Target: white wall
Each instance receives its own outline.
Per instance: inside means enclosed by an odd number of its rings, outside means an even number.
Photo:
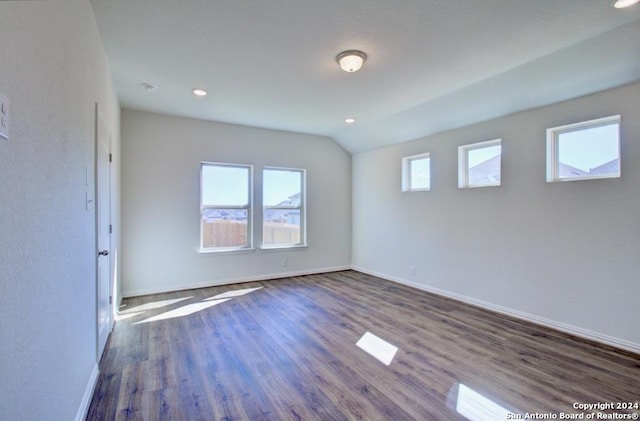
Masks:
[[[303,273],[344,268],[350,265],[351,239],[351,209],[350,156],[330,138],[190,119],[123,109],[122,117],[123,249],[123,279],[125,296],[219,284],[243,280],[270,278],[290,273]],[[307,218],[308,248],[289,251],[265,251],[258,249],[252,253],[199,253],[200,230],[199,209],[199,174],[201,161],[254,164],[255,196],[259,198],[263,165],[307,169]],[[261,225],[260,202],[255,202],[254,222],[259,229]],[[288,267],[281,266],[283,257],[288,259]]]
[[[590,96],[502,118],[406,143],[353,156],[353,264],[356,268],[402,282],[433,290],[506,311],[512,312],[625,347],[640,350],[640,314],[638,310],[640,253],[640,84],[636,83]],[[545,128],[621,113],[622,178],[549,184],[545,180]],[[497,138],[502,138],[502,187],[457,189],[457,146]],[[401,157],[423,152],[431,152],[432,190],[428,192],[401,193]],[[411,264],[417,269],[415,275],[409,274]]]
[[[85,169],[89,169],[89,184],[93,186],[94,156],[94,103],[99,102],[112,135],[115,150],[119,140],[119,107],[114,93],[91,5],[85,0],[0,2],[0,91],[10,99],[10,140],[0,139],[0,359],[0,420],[70,420],[82,415],[96,374],[96,269],[94,212],[85,209]],[[114,207],[118,207],[116,185]]]

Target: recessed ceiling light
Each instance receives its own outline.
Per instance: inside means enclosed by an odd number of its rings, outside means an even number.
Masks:
[[[197,96],[202,97],[207,95],[207,91],[203,89],[195,88],[197,89],[193,89],[193,94]]]
[[[157,88],[157,86],[149,83],[142,83],[143,88],[149,92],[152,92],[156,90]]]
[[[615,0],[612,5],[616,8],[625,8],[633,5],[639,2],[640,0]]]
[[[345,118],[345,123],[350,124],[352,124],[356,122],[355,118],[349,117],[350,118]]]
[[[346,72],[355,72],[359,70],[362,66],[367,57],[365,53],[361,51],[355,50],[347,50],[337,55],[336,60],[339,64],[342,69]]]

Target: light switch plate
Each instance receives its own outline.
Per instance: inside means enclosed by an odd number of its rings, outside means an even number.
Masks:
[[[8,98],[0,92],[0,138],[9,139],[9,105]]]

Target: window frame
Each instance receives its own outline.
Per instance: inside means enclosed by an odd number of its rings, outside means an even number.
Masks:
[[[402,192],[406,192],[431,191],[431,161],[430,152],[423,153],[405,157],[402,158],[402,171],[401,169],[402,180],[401,184]],[[428,187],[424,188],[413,188],[411,184],[411,171],[413,162],[422,159],[427,159],[429,162],[429,166]]]
[[[266,250],[294,248],[307,247],[307,222],[306,218],[307,174],[306,169],[285,167],[269,166],[262,167],[262,202],[263,206],[262,213],[262,243],[261,248]],[[269,206],[264,204],[265,179],[264,175],[266,171],[279,171],[296,172],[300,173],[301,179],[300,200],[297,206],[291,205]],[[298,243],[282,244],[265,244],[264,239],[265,220],[264,216],[266,210],[293,210],[298,209],[300,213],[300,240]]]
[[[501,186],[502,174],[502,138],[496,139],[458,146],[458,188],[462,189],[471,188],[496,187]],[[500,180],[494,183],[480,184],[469,184],[469,171],[470,169],[468,165],[469,161],[468,158],[469,152],[480,149],[489,148],[487,147],[500,146],[501,149],[500,154]]]
[[[621,124],[621,115],[613,115],[606,117],[600,118],[549,128],[546,131],[546,180],[548,183],[612,178],[621,178],[621,138],[620,134]],[[616,174],[596,174],[571,177],[559,177],[559,143],[558,138],[560,134],[571,133],[610,125],[617,124],[618,170]]]
[[[199,251],[202,253],[211,253],[226,252],[241,251],[245,250],[249,251],[253,251],[253,165],[247,164],[226,163],[202,161],[200,163],[200,244]],[[203,205],[204,167],[209,166],[233,168],[240,168],[248,170],[247,181],[248,185],[247,198],[247,205]],[[240,210],[241,209],[246,210],[247,214],[247,244],[243,246],[204,247],[204,223],[202,213],[204,209]]]

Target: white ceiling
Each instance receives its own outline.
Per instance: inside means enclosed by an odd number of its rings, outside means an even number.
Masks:
[[[617,86],[640,79],[640,4],[621,10],[612,8],[610,0],[226,0],[91,0],[120,100],[124,107],[203,119],[330,136],[352,154]],[[344,73],[335,62],[335,56],[345,49],[361,49],[369,56],[361,72]],[[198,86],[208,90],[209,96],[197,99],[190,91]],[[158,85],[156,92],[146,92],[141,83]],[[344,123],[344,117],[355,117],[358,121],[351,126]]]

